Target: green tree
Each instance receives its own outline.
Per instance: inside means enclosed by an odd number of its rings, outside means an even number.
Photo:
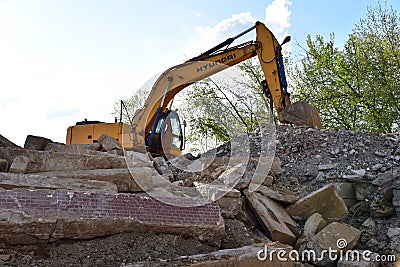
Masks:
[[[365,19],[361,19],[354,27],[345,44],[343,49],[335,48],[334,37],[332,33],[329,41],[325,41],[322,36],[316,36],[314,40],[308,35],[305,55],[299,64],[290,66],[290,74],[295,91],[292,95],[298,100],[304,100],[312,104],[320,110],[320,114],[324,127],[336,129],[340,128],[355,129],[371,132],[391,132],[399,130],[400,112],[400,33],[398,13],[392,8],[388,8],[380,4],[375,8],[369,7]]]
[[[189,123],[190,127],[187,137],[190,142],[201,144],[208,140],[213,140],[215,145],[223,143],[229,140],[232,133],[239,129],[242,131],[247,132],[254,130],[260,123],[269,122],[270,118],[269,113],[269,102],[265,100],[264,95],[262,91],[261,82],[264,78],[261,68],[257,60],[251,59],[239,64],[233,73],[223,74],[221,78],[211,78],[198,82],[184,92],[183,102],[184,104],[181,113]],[[198,146],[193,150],[199,150]],[[207,145],[211,142],[207,141]]]

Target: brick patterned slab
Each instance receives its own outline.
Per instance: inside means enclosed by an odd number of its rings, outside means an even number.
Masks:
[[[56,216],[58,218],[102,218],[106,217],[111,218],[134,218],[144,223],[196,224],[213,225],[217,225],[219,221],[220,213],[218,205],[214,203],[207,204],[202,206],[188,207],[178,207],[169,205],[150,197],[131,194],[125,194],[121,193],[117,194],[92,193],[44,190],[29,190],[20,189],[16,190],[0,190],[0,208],[16,210],[24,212],[26,215],[38,218],[43,218]]]
[[[170,205],[145,195],[129,194],[121,193],[117,194],[76,192],[40,189],[36,190],[21,189],[7,190],[1,189],[0,194],[0,243],[11,245],[26,244],[34,244],[64,239],[83,239],[116,234],[124,232],[146,232],[178,234],[195,238],[207,243],[218,244],[224,235],[224,221],[220,214],[219,206],[215,203],[211,203],[203,205],[195,199],[185,199],[185,204],[193,200],[193,206],[187,207],[179,207]],[[169,198],[167,202],[176,203],[179,199]]]

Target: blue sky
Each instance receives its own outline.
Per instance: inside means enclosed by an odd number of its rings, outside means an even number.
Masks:
[[[321,34],[328,39],[331,32],[335,33],[337,44],[341,47],[354,26],[366,13],[367,6],[377,6],[377,1],[274,0],[220,1],[156,1],[46,0],[0,0],[0,134],[22,146],[27,134],[44,136],[59,142],[64,142],[67,127],[84,118],[91,120],[113,121],[113,101],[128,97],[152,76],[170,67],[198,54],[253,25],[256,20],[264,21],[280,40],[288,34],[303,46],[307,35]],[[388,0],[387,4],[400,11],[400,0]],[[255,37],[252,32],[240,41],[251,40]],[[291,49],[297,49],[292,41]]]

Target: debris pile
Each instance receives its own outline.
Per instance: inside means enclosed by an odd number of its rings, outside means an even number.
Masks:
[[[1,210],[1,225],[15,223],[13,230],[1,232],[0,264],[13,265],[96,265],[100,264],[130,266],[168,266],[173,265],[222,266],[229,264],[263,266],[361,266],[380,266],[375,262],[363,262],[340,258],[318,257],[281,262],[275,257],[260,259],[260,255],[269,256],[272,251],[283,250],[292,255],[302,255],[311,251],[319,255],[330,248],[341,252],[362,253],[371,251],[370,256],[393,255],[400,259],[400,134],[369,134],[346,130],[334,131],[303,127],[277,126],[277,137],[275,141],[275,155],[271,160],[270,171],[256,172],[260,159],[260,135],[250,134],[250,155],[245,164],[245,172],[230,191],[214,203],[187,209],[162,207],[147,209],[145,204],[127,212],[125,218],[113,227],[111,221],[105,222],[104,232],[100,234],[101,224],[93,224],[94,231],[82,236],[81,223],[65,216],[60,206],[55,210],[56,217],[43,213],[40,218],[55,219],[55,224],[48,235],[42,238],[25,235],[29,228],[15,226],[22,221],[36,222],[40,219],[22,208],[26,200],[16,195],[24,190],[30,190],[29,196],[41,191],[50,205],[64,205],[69,193],[73,198],[68,209],[83,208],[79,198],[88,195],[96,199],[91,210],[80,214],[83,219],[88,214],[103,214],[115,220],[113,199],[124,198],[131,208],[137,203],[153,202],[131,176],[147,177],[146,189],[162,187],[162,183],[152,177],[159,176],[173,184],[197,189],[199,194],[215,196],[227,189],[218,180],[225,181],[239,172],[239,164],[231,164],[231,143],[224,145],[197,157],[190,154],[170,159],[141,154],[130,173],[121,148],[115,140],[104,134],[97,144],[86,145],[63,145],[42,137],[28,136],[24,148],[19,148],[4,138],[0,139],[0,191],[6,201]],[[142,224],[145,219],[164,209],[169,210],[159,215],[157,224]],[[178,218],[194,218],[183,222],[161,220],[178,213]],[[255,172],[263,182],[258,187],[251,187]],[[86,220],[83,232],[90,228],[90,221]],[[388,258],[387,266],[394,266],[393,258]],[[205,192],[204,185],[211,183],[212,187]],[[184,169],[178,168],[176,163],[186,164]],[[128,221],[133,216],[140,221]],[[64,229],[68,229],[68,235],[62,235]],[[19,233],[19,238],[13,238],[13,233]],[[50,193],[59,198],[48,198]],[[205,221],[208,214],[211,221]],[[161,245],[155,245],[154,239]]]

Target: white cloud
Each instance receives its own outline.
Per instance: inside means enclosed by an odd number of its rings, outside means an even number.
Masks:
[[[266,16],[264,22],[277,37],[282,35],[291,26],[290,22],[290,18],[291,12],[289,9],[291,2],[290,0],[276,0],[266,7],[265,12]]]
[[[239,25],[244,25],[256,22],[256,19],[252,17],[251,12],[245,12],[238,14],[234,14],[229,18],[223,20],[218,23],[213,27],[200,25],[196,27],[195,32],[196,33],[193,37],[193,42],[190,46],[183,50],[183,53],[186,59],[193,57],[216,45],[224,40],[230,36],[229,32],[235,27]]]
[[[193,37],[193,42],[190,46],[183,50],[183,53],[186,59],[196,56],[201,53],[223,41],[226,39],[235,35],[246,29],[246,25],[250,26],[258,20],[266,24],[267,27],[272,31],[280,42],[286,34],[286,32],[290,26],[290,18],[291,12],[288,7],[292,4],[290,0],[273,0],[265,9],[265,19],[256,18],[249,12],[244,12],[237,14],[233,14],[230,18],[224,19],[212,27],[200,25],[196,27],[195,32],[196,33]],[[246,40],[251,40],[251,35],[249,35]]]

